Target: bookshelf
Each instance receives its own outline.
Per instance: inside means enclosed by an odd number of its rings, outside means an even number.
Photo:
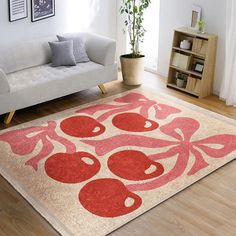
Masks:
[[[174,30],[173,42],[168,76],[167,83],[167,87],[179,90],[197,97],[202,98],[212,94],[212,90],[214,77],[215,65],[217,42],[217,36],[213,34],[204,34],[198,33],[190,29],[186,28],[182,28]],[[187,49],[180,45],[183,40],[190,42],[190,47]],[[185,80],[183,83],[177,83],[177,79]]]

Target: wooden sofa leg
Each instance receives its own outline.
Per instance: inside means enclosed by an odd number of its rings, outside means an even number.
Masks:
[[[14,111],[10,112],[10,113],[6,115],[4,122],[4,123],[8,125],[9,124],[10,124],[13,117],[15,113],[15,111]]]
[[[99,89],[101,90],[102,94],[106,94],[107,92],[105,86],[103,84],[99,84],[101,85],[98,85]]]

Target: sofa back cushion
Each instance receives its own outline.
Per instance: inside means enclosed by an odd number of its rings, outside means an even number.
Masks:
[[[57,40],[56,36],[54,37],[46,37],[31,41],[27,41],[18,43],[13,43],[6,45],[1,45],[0,48],[0,69],[2,69],[6,74],[14,72],[32,67],[42,65],[51,62],[51,53],[50,48],[48,42],[51,41],[55,41]]]
[[[62,42],[65,41],[72,40],[73,42],[73,52],[75,57],[76,63],[88,62],[89,60],[88,56],[86,52],[86,50],[85,43],[83,38],[79,36],[67,36],[69,37],[57,35],[58,40]]]
[[[68,38],[75,38],[80,37],[85,42],[86,52],[88,56],[88,58],[92,61],[105,66],[113,65],[115,62],[116,43],[117,42],[113,40],[99,35],[87,32],[81,32],[77,33],[69,33],[62,35],[63,37]]]

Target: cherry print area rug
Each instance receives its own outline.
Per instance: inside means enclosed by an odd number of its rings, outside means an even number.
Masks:
[[[11,128],[0,132],[0,172],[28,201],[40,214],[46,218],[55,229],[63,235],[71,235],[82,236],[87,235],[104,235],[109,233],[182,190],[235,158],[236,154],[236,127],[233,121],[200,108],[196,110],[194,106],[141,89],[136,89],[122,94],[101,100],[32,122]]]

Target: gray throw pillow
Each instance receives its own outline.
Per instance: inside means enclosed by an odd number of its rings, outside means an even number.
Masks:
[[[90,61],[86,52],[85,44],[82,38],[78,37],[68,36],[69,37],[64,36],[61,36],[57,35],[57,37],[60,42],[65,41],[72,40],[73,42],[73,51],[76,62],[77,63],[86,62]]]
[[[73,42],[71,39],[70,41],[60,42],[49,42],[52,54],[52,64],[50,64],[54,67],[61,66],[75,66],[76,64],[75,58],[73,52]]]

